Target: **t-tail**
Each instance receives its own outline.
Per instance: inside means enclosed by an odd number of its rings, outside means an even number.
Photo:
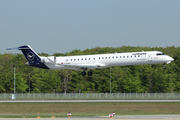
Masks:
[[[16,50],[21,50],[28,62],[26,64],[30,66],[42,68],[47,69],[49,69],[45,64],[41,62],[41,59],[39,55],[28,45],[23,45],[25,46],[21,46],[17,48],[9,48],[6,50],[18,49]]]

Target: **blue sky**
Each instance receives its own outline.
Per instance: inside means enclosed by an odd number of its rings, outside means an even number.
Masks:
[[[0,54],[9,53],[20,53],[20,51],[15,50],[11,51],[7,51],[6,48],[13,47],[18,47],[22,45],[30,45],[36,52],[40,53],[44,52],[49,54],[70,52],[71,50],[78,49],[82,50],[89,49],[96,47],[112,47],[131,46],[154,47],[164,47],[171,46],[180,47],[180,0],[28,0],[0,0]]]

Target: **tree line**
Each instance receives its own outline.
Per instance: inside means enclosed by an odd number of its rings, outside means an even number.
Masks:
[[[51,70],[43,69],[32,67],[25,65],[27,61],[23,55],[24,54],[15,54],[5,53],[0,55],[0,93],[13,93],[14,89],[14,66],[16,71],[16,92],[19,93],[76,93],[80,92],[85,93],[110,93],[110,68],[106,68],[102,69],[92,70],[93,74],[92,76],[81,76],[81,73],[79,71],[71,70]],[[98,47],[81,51],[82,50],[77,49],[64,53],[54,53],[53,56],[60,56],[83,55],[112,53],[119,52],[117,53],[128,52],[149,51],[160,51],[174,58],[174,61],[171,63],[166,65],[166,69],[163,69],[163,64],[145,65],[121,66],[117,66],[111,67],[111,92],[118,93],[116,92],[125,93],[129,92],[133,93],[150,92],[148,93],[161,92],[163,93],[168,92],[180,92],[180,47],[175,47],[173,46],[164,48],[160,47],[140,47],[124,46],[115,48],[111,47]],[[41,53],[40,56],[50,56],[46,53]]]

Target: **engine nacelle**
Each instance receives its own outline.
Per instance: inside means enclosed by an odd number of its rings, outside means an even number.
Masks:
[[[41,59],[41,63],[47,63],[51,64],[54,63],[55,65],[56,61],[56,57],[54,56],[49,56],[51,57],[46,57]]]
[[[48,58],[43,58],[42,60],[41,58],[41,63],[50,63],[52,62],[47,59]]]

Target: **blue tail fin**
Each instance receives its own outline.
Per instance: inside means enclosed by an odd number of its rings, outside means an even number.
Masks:
[[[17,48],[8,48],[7,50],[17,49],[22,51],[28,62],[28,65],[32,66],[37,67],[48,69],[49,69],[47,66],[42,63],[41,64],[41,59],[37,53],[28,45],[23,45],[25,46],[21,46]]]
[[[30,65],[33,64],[40,64],[41,63],[41,59],[37,54],[37,53],[33,51],[33,50],[30,46],[26,45],[25,46],[21,46],[20,45],[19,50],[21,50],[28,61]]]

